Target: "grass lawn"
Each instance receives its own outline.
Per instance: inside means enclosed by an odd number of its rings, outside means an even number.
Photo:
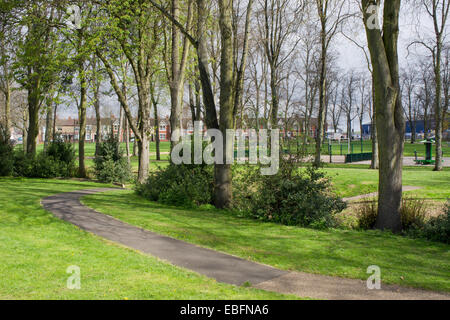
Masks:
[[[95,154],[95,143],[86,143],[85,146],[85,156],[88,157],[93,157]],[[160,144],[160,152],[162,153],[166,152],[170,152],[170,142],[166,141],[162,141]],[[150,152],[152,153],[156,153],[156,146],[155,142],[151,142],[150,145]],[[38,144],[37,147],[37,152],[42,152],[44,147],[44,144]],[[78,155],[78,142],[74,142],[76,143],[72,143],[77,155]],[[126,147],[126,146],[125,142],[121,143],[121,147],[125,154]],[[132,154],[133,148],[133,143],[130,143],[130,151]],[[14,148],[18,149],[22,149],[22,145],[18,145]]]
[[[169,154],[161,154],[161,161],[156,161],[156,145],[153,141],[150,144],[150,170],[155,169],[158,165],[163,166],[167,166],[168,164]],[[86,166],[88,170],[93,168],[94,166],[93,158],[95,154],[95,143],[85,143],[85,160]],[[130,158],[132,171],[137,175],[138,169],[138,157],[136,156]],[[166,153],[170,152],[170,142],[162,141],[160,145],[160,153]],[[37,146],[37,151],[38,153],[43,151],[44,145],[39,143]],[[73,145],[78,157],[78,143],[74,143]],[[121,143],[121,147],[125,155],[125,143]],[[15,147],[18,151],[22,149],[22,145],[18,145]],[[130,143],[130,151],[132,154],[133,148],[133,143]],[[76,160],[76,164],[78,165],[78,160]]]
[[[412,239],[374,231],[363,232],[346,230],[338,230],[320,231],[295,227],[290,227],[237,217],[231,213],[212,209],[193,210],[166,206],[151,202],[138,196],[132,191],[119,191],[86,196],[82,199],[83,203],[101,212],[106,213],[128,223],[162,234],[266,264],[283,269],[353,278],[367,279],[366,271],[368,266],[377,265],[381,268],[382,282],[399,284],[435,290],[450,291],[450,246],[444,244]]]
[[[404,149],[404,156],[414,157],[415,155],[414,151],[416,151],[419,158],[425,158],[425,146],[421,143],[412,144],[406,141]],[[372,152],[372,145],[370,140],[364,140],[361,148],[361,141],[352,141],[353,153],[361,153],[361,151],[365,153]],[[332,151],[333,155],[340,155],[342,150],[342,155],[346,155],[348,152],[348,145],[344,141],[340,144],[337,142],[332,142]],[[93,157],[95,153],[95,143],[85,143],[85,153],[86,157]],[[162,141],[160,144],[160,152],[163,153],[170,152],[170,142],[166,141]],[[450,142],[443,142],[443,151],[445,157],[450,157]],[[155,142],[150,142],[150,153],[156,153],[156,146]],[[315,145],[313,143],[308,146],[308,151],[313,154],[315,151]],[[322,154],[328,154],[328,143],[326,142],[323,147]],[[41,152],[43,149],[43,144],[39,144],[36,151]],[[78,155],[78,144],[76,141],[73,145]],[[121,144],[121,146],[125,153],[125,142]],[[133,143],[130,143],[130,153],[133,149]],[[291,148],[295,151],[295,144],[291,144]],[[167,159],[168,155],[162,155],[162,159]],[[17,145],[16,149],[22,148],[22,145]],[[434,156],[435,149],[433,145],[433,158]],[[154,155],[150,158],[153,159]]]
[[[341,197],[350,197],[362,194],[366,194],[378,191],[378,170],[369,170],[366,166],[356,165],[346,166],[327,166],[325,170],[331,178],[336,191]],[[445,168],[440,172],[433,172],[432,168],[416,167],[405,167],[403,171],[403,185],[408,186],[413,186],[422,187],[421,190],[406,192],[404,194],[422,198],[427,198],[441,201],[445,201],[450,198],[450,168]]]
[[[222,284],[197,274],[160,261],[154,258],[103,240],[55,217],[40,207],[40,199],[46,196],[62,192],[105,186],[99,184],[66,180],[51,180],[0,178],[0,299],[165,299],[273,299],[296,298],[258,290]],[[65,270],[72,265],[81,267],[81,290],[68,290],[65,283],[70,275]]]

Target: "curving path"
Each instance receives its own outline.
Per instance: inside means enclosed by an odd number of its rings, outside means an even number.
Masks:
[[[122,222],[112,217],[95,211],[82,205],[79,199],[86,195],[118,189],[93,189],[59,194],[42,199],[42,204],[45,209],[51,212],[57,217],[73,224],[84,230],[95,234],[112,241],[157,257],[167,261],[177,266],[183,267],[215,279],[220,282],[236,285],[241,285],[247,282],[256,288],[307,297],[322,299],[450,299],[449,294],[382,284],[382,290],[367,290],[365,281],[352,279],[348,279],[281,270],[265,265],[249,261],[227,254],[204,248],[165,236],[160,235]]]
[[[343,201],[348,202],[350,202],[367,198],[377,197],[378,196],[378,192],[373,192],[373,193],[355,196],[353,197],[343,198]],[[403,186],[402,192],[413,191],[422,189],[422,187],[408,186]]]

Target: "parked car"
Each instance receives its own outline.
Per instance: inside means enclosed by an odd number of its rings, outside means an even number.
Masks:
[[[334,141],[337,140],[341,140],[342,138],[342,137],[341,133],[328,132],[326,135],[326,139],[330,139]]]

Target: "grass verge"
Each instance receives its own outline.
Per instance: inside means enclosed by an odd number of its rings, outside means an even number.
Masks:
[[[445,168],[440,172],[435,172],[428,168],[405,167],[403,170],[403,185],[408,186],[417,186],[422,188],[421,190],[405,192],[406,195],[436,200],[445,201],[450,197],[450,168]],[[332,180],[336,192],[342,197],[349,197],[376,192],[378,189],[378,170],[371,170],[358,167],[352,167],[348,168],[342,167],[326,167],[325,170]]]
[[[296,297],[218,283],[211,279],[161,261],[157,259],[106,241],[54,217],[40,206],[40,198],[58,193],[106,186],[96,183],[80,182],[72,180],[50,180],[7,178],[0,178],[0,299],[226,299],[283,299]],[[73,265],[79,266],[81,270],[81,290],[68,290],[66,284],[69,276],[66,272],[67,268]]]

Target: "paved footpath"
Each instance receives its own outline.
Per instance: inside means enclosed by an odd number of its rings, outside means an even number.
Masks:
[[[361,195],[355,196],[353,197],[343,198],[343,201],[347,202],[351,202],[368,198],[378,197],[378,192],[374,192],[372,193]],[[420,187],[408,186],[403,186],[402,191],[402,192],[419,190],[423,188]]]
[[[247,282],[256,288],[288,294],[320,299],[445,299],[450,300],[450,294],[434,292],[397,286],[383,285],[381,290],[368,290],[365,281],[352,279],[348,279],[281,270],[265,265],[245,260],[232,255],[215,251],[151,232],[122,222],[112,217],[95,211],[82,205],[79,199],[86,195],[118,189],[91,189],[74,192],[64,193],[45,198],[41,201],[44,208],[59,218],[75,225],[82,229],[112,241],[157,257],[178,266],[186,268],[215,279],[220,282],[236,285],[241,285]]]

